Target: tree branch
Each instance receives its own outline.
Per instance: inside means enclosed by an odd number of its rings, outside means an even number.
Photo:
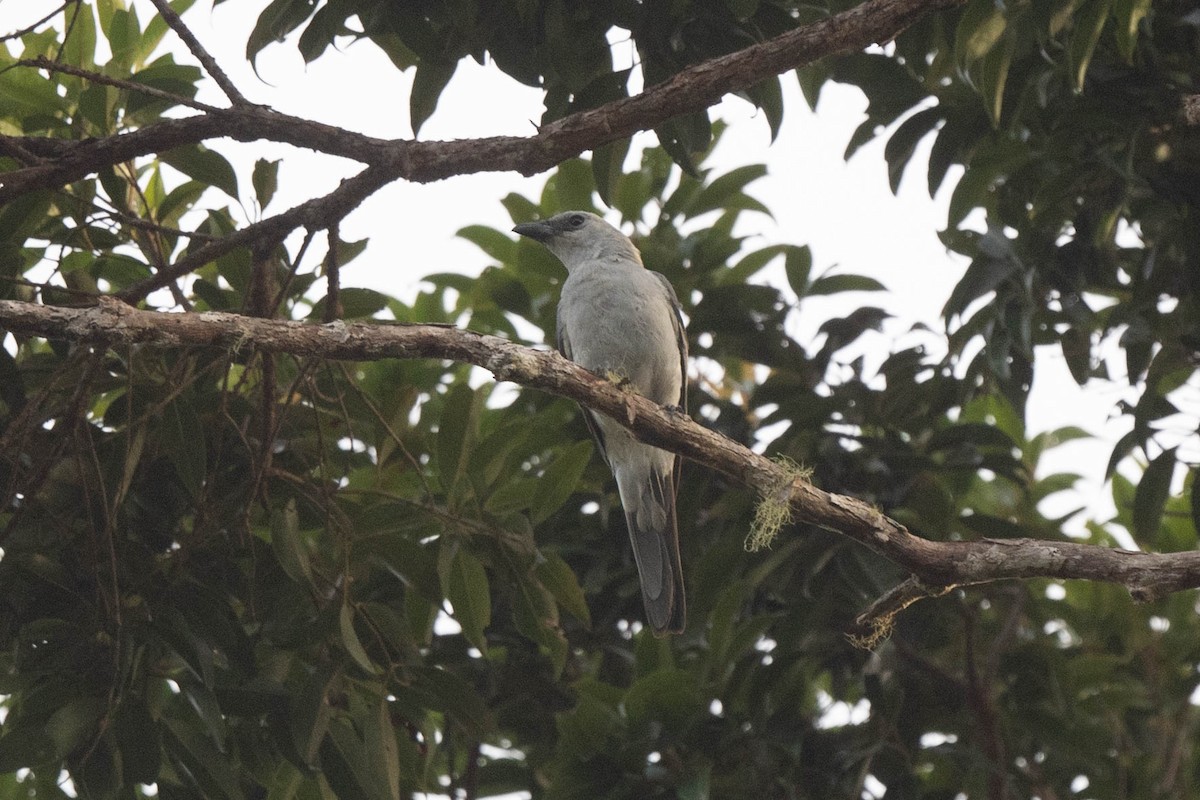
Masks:
[[[1200,552],[1146,553],[1071,542],[1023,539],[964,541],[932,541],[921,538],[859,499],[825,492],[802,479],[793,478],[787,468],[671,410],[622,389],[554,353],[538,351],[498,337],[438,325],[398,325],[336,322],[324,325],[247,317],[228,313],[166,313],[140,310],[105,296],[89,308],[66,308],[0,300],[0,326],[13,332],[100,346],[143,344],[177,347],[247,348],[319,358],[364,361],[386,358],[437,358],[469,363],[489,370],[498,378],[575,400],[618,421],[645,442],[676,452],[789,504],[796,519],[839,533],[864,545],[912,573],[914,577],[883,597],[872,609],[893,614],[919,597],[941,595],[950,587],[1008,579],[1049,578],[1103,581],[1124,585],[1138,601],[1148,601],[1200,585]],[[870,627],[870,619],[858,623]]]
[[[320,230],[340,221],[364,199],[389,181],[387,174],[375,167],[368,167],[358,174],[342,182],[337,189],[324,196],[307,201],[286,211],[245,227],[226,237],[209,242],[181,259],[169,267],[129,286],[117,294],[120,299],[131,302],[140,301],[154,291],[162,287],[238,247],[270,242],[274,244],[282,240],[294,229],[302,226],[312,230]]]
[[[165,0],[151,0],[162,18],[177,34],[221,89],[232,104],[236,106],[249,104],[246,99],[216,62],[181,19]]]
[[[382,167],[389,179],[423,183],[478,172],[513,171],[533,176],[593,148],[658,126],[677,115],[714,105],[726,94],[828,56],[857,51],[875,43],[888,42],[924,14],[962,4],[963,0],[869,0],[854,8],[727,55],[694,65],[632,97],[622,99],[548,123],[534,137],[494,137],[447,141],[383,140],[255,106],[237,105],[178,120],[166,120],[141,129],[76,145],[50,162],[7,173],[0,189],[0,205],[28,191],[59,186],[78,180],[108,165],[212,138],[227,137],[241,141],[272,140]]]

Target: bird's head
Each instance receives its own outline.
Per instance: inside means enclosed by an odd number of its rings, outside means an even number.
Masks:
[[[637,249],[625,235],[596,214],[583,211],[567,211],[541,221],[518,224],[513,228],[514,232],[540,242],[562,261],[569,272],[584,264],[617,261],[632,261],[638,264],[642,263]]]

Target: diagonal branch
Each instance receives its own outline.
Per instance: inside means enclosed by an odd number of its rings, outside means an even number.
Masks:
[[[627,392],[554,353],[534,350],[502,338],[436,325],[395,325],[335,322],[326,325],[246,317],[227,313],[165,313],[139,310],[103,296],[95,307],[76,309],[0,300],[0,326],[14,332],[103,346],[138,344],[183,347],[251,348],[317,358],[356,360],[437,358],[469,363],[490,370],[495,377],[568,398],[615,419],[643,441],[668,449],[723,473],[760,492],[787,502],[797,519],[851,538],[909,571],[914,577],[880,599],[873,609],[882,614],[897,612],[921,596],[938,596],[950,587],[1010,579],[1036,578],[1082,579],[1122,584],[1140,601],[1200,586],[1200,551],[1173,553],[1138,552],[1071,542],[1025,539],[964,541],[933,541],[922,539],[860,499],[828,493],[789,473],[788,469],[682,415]]]
[[[0,205],[28,191],[62,185],[82,178],[104,166],[211,138],[228,137],[243,141],[270,140],[383,167],[390,178],[422,183],[478,172],[513,171],[533,176],[593,148],[658,126],[676,116],[713,105],[725,95],[828,56],[857,51],[875,43],[888,42],[926,13],[960,5],[964,0],[869,0],[854,8],[727,55],[694,65],[636,95],[556,120],[529,137],[509,136],[447,141],[383,140],[255,106],[239,105],[180,120],[166,120],[135,131],[80,144],[56,162],[7,173],[0,189]]]
[[[268,242],[273,245],[281,241],[294,229],[304,226],[310,230],[321,230],[341,220],[371,194],[389,181],[385,172],[375,167],[368,167],[358,174],[342,182],[335,190],[324,196],[307,201],[286,211],[245,227],[225,237],[208,243],[193,251],[167,268],[129,286],[117,294],[120,299],[131,302],[140,301],[153,292],[237,248]]]
[[[246,105],[249,103],[213,58],[196,38],[180,17],[165,0],[151,0],[162,18],[177,34],[229,99],[235,106]]]
[[[169,92],[131,80],[114,78],[95,71],[81,68],[61,62],[52,60],[42,54],[32,59],[23,59],[15,62],[15,66],[28,67],[66,74],[84,79],[95,84],[111,86],[157,98],[202,111],[210,112],[218,110],[216,107],[200,102],[188,97]]]

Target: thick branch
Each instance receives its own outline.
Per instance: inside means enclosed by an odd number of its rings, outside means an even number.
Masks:
[[[633,97],[565,117],[547,125],[532,137],[497,137],[449,141],[382,140],[254,106],[237,106],[179,120],[168,120],[132,132],[78,144],[56,161],[7,173],[0,189],[0,204],[29,191],[60,186],[81,179],[104,166],[213,138],[228,137],[242,141],[271,140],[384,167],[390,179],[429,182],[457,175],[496,171],[515,171],[531,176],[590,149],[658,126],[677,115],[714,105],[726,94],[830,55],[847,53],[890,40],[926,13],[959,5],[964,0],[868,0],[857,7],[735,52],[691,67]]]
[[[554,353],[537,351],[501,338],[443,326],[334,323],[325,325],[245,317],[226,313],[165,313],[139,310],[103,296],[98,305],[87,308],[63,308],[0,300],[0,326],[17,333],[105,346],[116,344],[219,347],[232,350],[247,347],[310,357],[364,361],[385,358],[439,358],[474,364],[502,379],[571,399],[618,420],[642,440],[670,450],[726,474],[762,493],[789,503],[797,519],[836,532],[865,545],[913,574],[915,578],[878,602],[880,612],[895,612],[920,596],[941,594],[949,587],[1015,578],[1085,579],[1123,584],[1141,601],[1200,586],[1200,552],[1144,553],[1070,542],[1025,539],[936,542],[919,538],[863,501],[826,492],[801,479],[793,479],[786,468],[670,410],[623,390]]]

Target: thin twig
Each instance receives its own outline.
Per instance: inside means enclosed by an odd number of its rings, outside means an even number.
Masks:
[[[0,42],[18,38],[33,32],[43,24],[49,21],[71,4],[77,4],[79,0],[68,0],[56,9],[32,24],[24,28],[8,34],[0,35]]]
[[[342,317],[342,311],[340,297],[340,270],[338,250],[339,232],[339,226],[336,222],[327,229],[328,247],[325,262],[325,270],[327,282],[327,291],[323,316],[323,320],[326,324]]]
[[[117,293],[117,297],[128,302],[138,302],[154,291],[237,248],[271,240],[279,241],[294,229],[303,226],[312,229],[322,229],[352,211],[361,201],[390,180],[386,171],[375,167],[368,167],[357,175],[342,182],[340,186],[328,195],[308,201],[287,211],[248,226],[222,239],[208,243],[151,277],[138,282]]]
[[[67,44],[82,10],[82,3],[78,0],[74,0],[75,9],[65,27],[64,34],[60,43],[54,61],[60,60],[65,50]],[[91,11],[89,7],[86,12],[90,15]],[[63,9],[65,13],[66,6],[64,5]]]
[[[67,74],[84,79],[96,84],[111,86],[169,101],[198,110],[207,112],[218,111],[217,107],[206,104],[184,96],[168,92],[133,81],[110,77],[98,72],[77,67],[50,59],[43,55],[32,59],[22,59],[15,62],[16,66],[30,67]]]
[[[151,0],[164,20],[176,33],[222,90],[234,106],[250,105],[226,74],[201,44],[175,11],[168,4],[165,0]]]

